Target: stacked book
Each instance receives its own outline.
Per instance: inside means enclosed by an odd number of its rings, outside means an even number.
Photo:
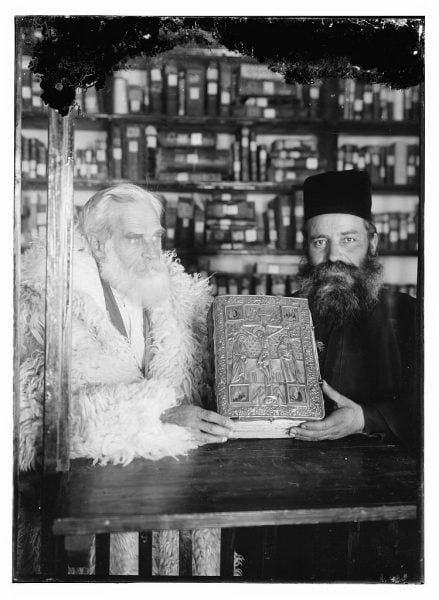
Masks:
[[[131,181],[146,181],[156,177],[157,165],[157,131],[155,127],[150,125],[130,124],[114,125],[112,130],[111,143],[111,172],[114,179],[127,179]]]
[[[347,170],[356,169],[369,171],[372,183],[381,184],[408,185],[417,185],[419,181],[420,164],[419,149],[418,144],[410,144],[403,140],[399,140],[389,145],[378,145],[359,147],[353,144],[344,144],[338,149],[337,162],[337,170]]]
[[[210,277],[212,293],[215,296],[228,295],[246,295],[257,294],[279,296],[287,296],[297,289],[297,285],[294,276],[286,274],[280,274],[258,273],[252,275],[239,273],[216,273]],[[272,270],[281,269],[280,265],[268,265]],[[287,270],[291,271],[293,267],[289,266]]]
[[[22,144],[21,155],[22,161],[21,165],[22,177],[25,179],[41,179],[47,177],[47,160],[48,154],[46,145],[43,142],[36,138],[30,138],[22,136],[21,140]]]
[[[155,114],[159,115],[201,117],[205,116],[220,117],[234,116],[256,118],[307,118],[314,119],[319,116],[321,83],[305,84],[286,84],[283,76],[272,71],[264,65],[254,63],[223,60],[200,61],[168,57],[164,59],[159,57],[148,60],[142,82],[133,83],[127,72],[120,71],[115,75],[112,86],[112,112],[116,114]],[[97,94],[96,108],[100,106],[99,94],[105,96],[108,91]],[[85,112],[92,113],[96,109],[89,110],[84,106]]]
[[[265,236],[265,241],[268,248],[277,249],[284,251],[298,251],[302,250],[303,242],[303,218],[304,214],[303,203],[303,194],[302,190],[297,190],[288,194],[282,194],[277,196],[271,201],[270,201],[264,214]]]
[[[232,144],[232,160],[233,180],[246,182],[251,181],[268,181],[267,165],[268,151],[267,146],[263,144],[257,144],[256,137],[256,133],[248,127],[242,127],[239,136]]]
[[[22,94],[22,107],[23,111],[43,112],[47,112],[47,107],[43,102],[41,98],[42,90],[40,86],[40,78],[29,70],[28,66],[31,60],[30,56],[22,56],[22,63],[21,75],[22,79],[22,86],[21,90]]]
[[[320,96],[321,82],[303,85],[298,83],[286,84],[282,75],[274,72],[262,64],[242,63],[239,67],[238,89],[236,95],[238,100],[233,108],[233,115],[240,117],[273,119],[275,118],[317,119],[320,113]]]
[[[419,120],[420,99],[419,94],[419,86],[405,89],[392,89],[377,83],[368,83],[352,79],[346,79],[339,82],[338,104],[340,118],[347,120],[404,121],[410,121]]]
[[[81,179],[105,181],[108,177],[107,144],[105,140],[96,140],[94,146],[89,146],[83,149],[76,149],[75,153],[74,176]]]
[[[381,213],[374,215],[373,220],[375,224],[379,240],[378,250],[388,252],[416,252],[418,247],[417,226],[417,217],[415,213],[401,212],[391,212],[387,213]]]
[[[315,174],[324,169],[324,165],[323,161],[319,159],[317,149],[315,144],[296,139],[287,139],[277,139],[272,144],[269,156],[268,179],[276,183],[292,182],[295,183],[302,182],[308,176]]]
[[[257,227],[255,207],[254,201],[248,201],[245,194],[232,194],[218,192],[214,194],[212,200],[206,203],[206,243],[209,248],[226,250],[235,249],[242,249],[254,246],[255,244],[263,242],[261,233]]]
[[[165,202],[166,208],[165,213],[166,247],[182,250],[195,250],[207,247],[211,250],[225,250],[250,248],[257,243],[263,244],[263,232],[257,228],[255,207],[254,202],[247,199],[245,194],[235,194],[218,192],[211,194],[196,193],[190,196],[179,196],[176,203]]]

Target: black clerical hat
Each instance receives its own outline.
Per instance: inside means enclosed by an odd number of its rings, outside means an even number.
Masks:
[[[342,213],[355,215],[367,220],[371,220],[371,185],[369,174],[365,171],[332,171],[308,177],[304,182],[304,220],[306,221],[314,216],[331,213]]]

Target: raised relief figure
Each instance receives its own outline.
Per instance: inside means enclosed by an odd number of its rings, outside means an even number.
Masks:
[[[216,397],[218,412],[231,418],[234,422],[232,437],[286,437],[290,428],[306,420],[317,420],[323,418],[324,412],[317,355],[308,303],[302,299],[258,295],[254,296],[220,296],[215,299],[213,310],[215,358]]]

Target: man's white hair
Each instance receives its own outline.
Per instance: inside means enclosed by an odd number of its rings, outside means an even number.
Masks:
[[[154,209],[160,219],[163,212],[162,202],[155,196],[151,193],[136,185],[128,183],[121,183],[109,187],[94,194],[84,205],[80,219],[80,226],[89,241],[93,237],[103,241],[111,237],[114,231],[114,227],[122,205],[129,203],[147,204]]]

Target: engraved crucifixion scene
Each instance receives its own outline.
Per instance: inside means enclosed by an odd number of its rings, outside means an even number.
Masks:
[[[300,331],[300,322],[297,308],[279,305],[231,305],[226,307],[226,313],[228,388],[230,402],[237,405],[257,407],[302,405],[308,402],[306,386],[306,371]]]

